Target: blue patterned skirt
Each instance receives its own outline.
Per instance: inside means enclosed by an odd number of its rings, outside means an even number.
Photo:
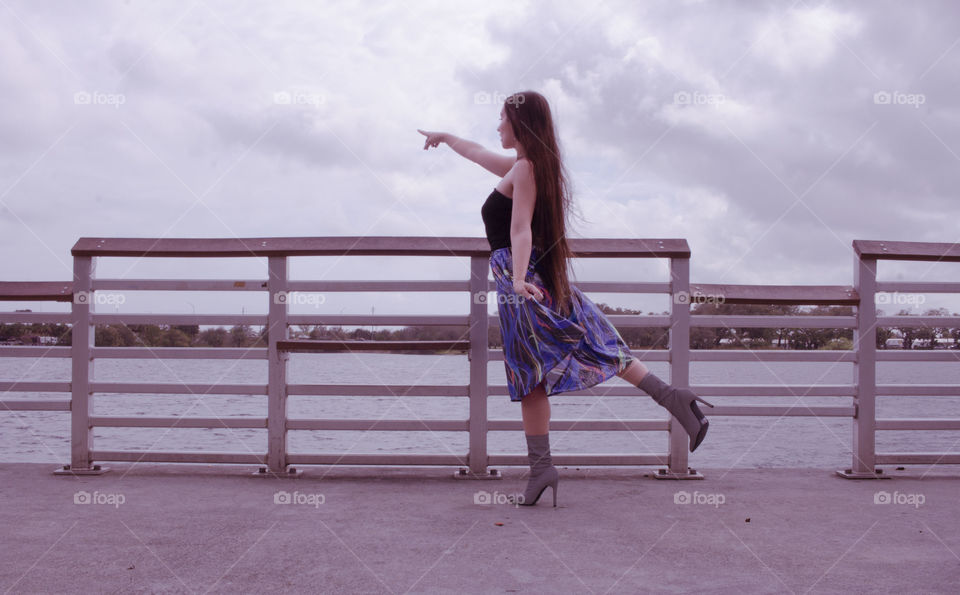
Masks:
[[[513,290],[512,253],[510,247],[498,248],[491,253],[490,264],[496,284],[499,319],[508,389],[511,401],[519,401],[542,382],[547,395],[587,388],[602,383],[625,369],[632,359],[631,351],[616,329],[597,306],[574,285],[570,284],[572,307],[569,316],[564,317],[555,308],[554,296],[550,294],[534,264],[542,252],[534,245],[525,279],[539,288],[543,296],[542,300],[519,296]]]

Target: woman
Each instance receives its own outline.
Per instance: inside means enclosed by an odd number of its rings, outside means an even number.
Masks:
[[[550,416],[549,395],[594,386],[616,375],[639,387],[679,420],[690,437],[690,452],[694,451],[706,435],[708,423],[695,401],[711,405],[687,389],[677,389],[663,382],[632,356],[628,346],[600,309],[567,278],[567,260],[574,256],[566,244],[565,223],[571,200],[548,102],[539,92],[527,91],[508,96],[501,110],[498,130],[503,148],[516,150],[515,158],[496,154],[475,143],[444,132],[417,131],[426,136],[424,150],[445,143],[458,153],[502,178],[480,209],[491,248],[490,264],[497,284],[498,310],[510,400],[520,401],[531,472],[524,494],[513,502],[533,506],[547,486],[552,486],[555,507],[559,475],[551,460],[548,429]],[[524,276],[514,276],[513,271],[526,271]]]

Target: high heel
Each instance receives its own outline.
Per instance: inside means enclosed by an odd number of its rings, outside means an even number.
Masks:
[[[712,409],[713,405],[687,388],[677,388],[666,384],[649,370],[637,386],[649,394],[659,404],[667,409],[683,426],[689,437],[689,451],[694,452],[704,439],[708,429],[709,424],[696,402],[701,401]]]
[[[513,495],[509,496],[510,503],[518,505],[531,506],[536,504],[546,488],[551,486],[553,495],[553,506],[557,507],[557,488],[559,480],[559,473],[555,467],[551,467],[536,476],[531,475],[524,493],[520,496]]]
[[[526,489],[522,495],[512,495],[508,497],[511,504],[531,506],[536,504],[546,487],[552,487],[553,497],[553,506],[557,507],[557,490],[559,479],[559,473],[552,463],[549,447],[549,434],[541,435],[526,435],[528,450],[528,458],[531,468]]]

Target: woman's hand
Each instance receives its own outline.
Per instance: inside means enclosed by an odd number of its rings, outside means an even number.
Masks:
[[[447,142],[446,133],[440,132],[433,132],[417,129],[419,132],[427,137],[425,141],[424,150],[427,150],[429,146],[436,147],[442,142]]]
[[[519,279],[514,279],[513,286],[514,292],[517,294],[527,298],[531,298],[538,302],[543,300],[543,293],[536,285]]]

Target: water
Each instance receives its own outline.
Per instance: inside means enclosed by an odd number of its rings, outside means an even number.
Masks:
[[[844,418],[713,417],[706,442],[689,458],[694,468],[847,467],[851,464],[852,420]],[[290,383],[385,384],[465,384],[469,361],[461,355],[334,354],[292,354],[289,370]],[[467,432],[293,431],[287,434],[290,453],[440,453],[466,455],[468,442]],[[463,397],[388,397],[292,396],[289,400],[290,418],[466,419],[469,401]],[[95,381],[125,382],[267,383],[265,360],[122,360],[96,360]],[[258,453],[266,451],[266,429],[94,428],[95,450],[203,450]],[[95,394],[95,415],[192,416],[266,416],[266,395],[165,395]],[[69,412],[1,412],[0,417],[0,461],[69,463]],[[852,378],[851,363],[695,362],[691,366],[692,384],[848,384]],[[552,419],[667,419],[666,411],[637,389],[640,398],[552,395]],[[604,453],[661,454],[667,452],[666,432],[550,432],[553,453]],[[960,367],[953,363],[880,362],[877,382],[884,384],[960,384]],[[960,431],[884,431],[877,434],[877,452],[958,452]],[[878,397],[878,417],[960,417],[960,397]],[[70,381],[70,359],[0,358],[0,379]],[[706,397],[715,404],[820,405],[849,405],[851,397]],[[489,450],[491,454],[527,452],[521,431],[489,433]],[[520,420],[520,406],[504,395],[489,397],[489,418]],[[505,384],[503,361],[489,363],[490,384]],[[3,399],[69,398],[66,394],[7,393]],[[650,362],[647,367],[667,380],[667,363]],[[602,386],[630,386],[615,377]]]

